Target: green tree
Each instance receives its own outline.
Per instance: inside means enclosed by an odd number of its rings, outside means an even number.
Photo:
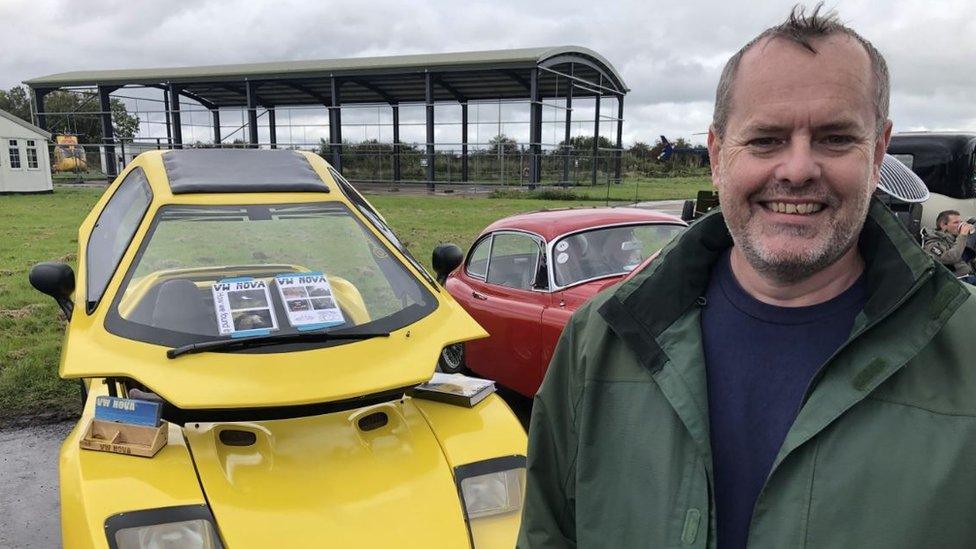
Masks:
[[[569,143],[572,148],[577,151],[591,151],[593,147],[593,136],[576,136],[570,138]],[[601,149],[615,149],[615,144],[608,138],[601,135],[598,142],[598,147]],[[565,140],[559,143],[559,149],[562,149],[565,145]]]
[[[518,153],[518,144],[516,140],[503,134],[498,134],[490,139],[488,145],[487,153],[497,155],[500,151],[504,155],[513,155]]]
[[[627,150],[628,153],[636,158],[646,158],[650,157],[651,151],[651,146],[644,142],[640,141],[636,142],[630,147]]]
[[[83,143],[99,143],[103,142],[99,110],[100,106],[97,95],[58,90],[45,96],[45,111],[48,129],[53,133],[70,133],[79,135],[79,141]],[[119,99],[113,97],[110,101],[114,134],[116,138],[128,139],[134,137],[139,128],[140,120],[138,116],[128,113],[124,103]],[[0,108],[27,121],[32,121],[28,91],[24,86],[16,86],[7,91],[0,90]]]
[[[8,90],[0,90],[0,109],[20,118],[26,121],[31,121],[31,114],[30,101],[26,89],[22,86],[16,86]]]

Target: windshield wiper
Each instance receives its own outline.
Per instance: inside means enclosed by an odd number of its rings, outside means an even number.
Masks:
[[[298,342],[309,343],[345,340],[363,340],[378,337],[388,337],[390,332],[307,332],[301,333],[270,335],[236,339],[225,339],[208,341],[184,345],[170,349],[166,353],[168,358],[172,359],[182,355],[202,352],[250,348]]]

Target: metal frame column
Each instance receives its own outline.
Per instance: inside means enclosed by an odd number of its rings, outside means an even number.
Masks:
[[[425,95],[426,117],[426,144],[427,172],[427,183],[429,191],[434,191],[435,187],[434,182],[435,178],[434,125],[433,75],[429,72],[425,72]]]
[[[214,145],[219,146],[222,140],[221,134],[220,117],[218,108],[211,109],[213,129],[213,135]]]
[[[181,119],[179,95],[180,95],[180,88],[174,84],[169,84],[168,89],[168,94],[171,125],[170,148],[182,149],[182,134]]]
[[[248,142],[251,147],[257,147],[259,138],[258,136],[257,113],[257,107],[258,103],[256,90],[256,86],[251,80],[245,82],[247,104],[248,130]]]
[[[616,146],[617,150],[615,154],[615,183],[621,183],[622,155],[622,139],[623,117],[623,112],[624,96],[621,94],[617,96],[618,105]]]
[[[530,85],[530,145],[531,157],[530,161],[529,188],[534,189],[536,185],[541,179],[541,159],[542,121],[542,106],[539,82],[539,68],[531,70]]]
[[[267,109],[269,128],[269,140],[271,149],[277,149],[276,128],[276,121],[275,110],[276,109],[272,108]]]
[[[342,169],[342,150],[341,143],[342,139],[341,130],[341,106],[340,95],[341,82],[333,76],[330,79],[330,94],[331,104],[328,109],[329,115],[330,147],[333,167],[341,173]]]
[[[398,103],[392,103],[393,140],[393,176],[394,182],[399,183],[401,180],[401,149],[399,129],[399,107]]]
[[[461,110],[462,132],[461,136],[462,140],[461,161],[461,170],[462,168],[461,179],[462,182],[467,182],[469,177],[468,156],[468,101],[461,101]]]
[[[600,113],[602,94],[598,93],[595,97],[594,133],[592,146],[591,177],[591,184],[596,186],[597,180],[597,169],[599,141]]]
[[[102,86],[97,87],[100,105],[100,117],[101,121],[103,156],[106,169],[106,173],[110,178],[114,178],[118,174],[117,159],[115,154],[114,135],[114,130],[112,122],[110,93],[118,88]]]
[[[45,96],[55,90],[47,89],[32,89],[33,101],[33,107],[37,126],[43,130],[48,131],[46,119],[45,102]]]
[[[566,184],[570,183],[570,166],[572,153],[571,136],[572,110],[573,91],[575,86],[572,80],[567,80],[567,87],[565,127],[564,147],[563,180]]]
[[[166,133],[168,148],[172,148],[172,132],[171,115],[169,86],[163,87],[163,97]],[[158,139],[157,144],[158,146]]]

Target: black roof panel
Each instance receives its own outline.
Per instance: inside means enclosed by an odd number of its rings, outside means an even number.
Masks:
[[[299,152],[284,150],[224,149],[194,149],[190,150],[172,150],[163,154],[163,160],[172,194],[258,192],[329,192],[328,188],[311,166],[306,158]]]

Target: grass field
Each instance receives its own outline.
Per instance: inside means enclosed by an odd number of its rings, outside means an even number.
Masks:
[[[643,178],[626,178],[619,184],[609,184],[609,201],[614,202],[628,202],[694,198],[698,190],[708,190],[712,188],[709,176],[701,177],[682,177],[647,179]],[[572,192],[584,198],[598,201],[607,199],[608,193],[608,186],[604,184],[595,186],[578,186],[568,189]]]
[[[59,187],[52,195],[0,196],[0,426],[18,417],[33,416],[42,419],[65,417],[77,412],[80,402],[77,382],[59,380],[57,370],[64,323],[54,301],[31,288],[26,278],[31,266],[42,261],[65,262],[77,267],[77,228],[102,193],[102,189]],[[454,196],[450,197],[383,193],[371,195],[369,199],[384,216],[413,254],[429,267],[431,250],[439,243],[452,242],[466,248],[481,229],[496,219],[519,212],[574,206],[593,207],[603,205],[597,198],[606,198],[606,187],[599,196],[599,188],[584,189],[585,200],[562,201],[523,199],[495,199]],[[688,198],[709,185],[705,178],[674,178],[663,180],[630,181],[611,187],[611,200],[633,201],[634,192],[639,192],[641,200]]]

